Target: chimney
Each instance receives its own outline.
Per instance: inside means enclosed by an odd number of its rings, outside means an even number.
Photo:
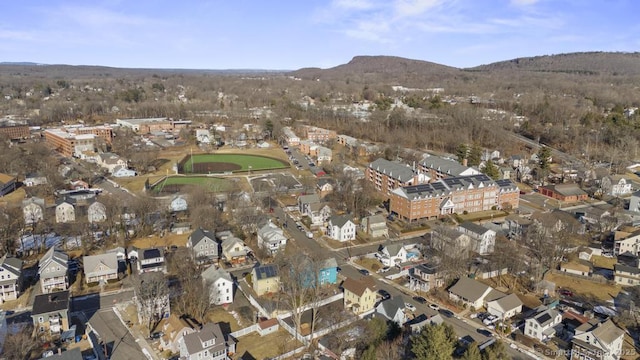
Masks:
[[[468,163],[468,159],[466,158],[464,158],[462,162],[462,165],[466,167]]]

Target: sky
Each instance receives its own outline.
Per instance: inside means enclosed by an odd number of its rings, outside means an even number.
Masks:
[[[522,57],[586,51],[640,52],[640,1],[633,0],[303,0],[33,0],[3,2],[0,14],[0,62],[33,62],[49,64],[94,65],[135,68],[240,69],[292,70],[307,67],[327,68],[346,63],[357,55],[388,55],[427,61],[462,68]]]

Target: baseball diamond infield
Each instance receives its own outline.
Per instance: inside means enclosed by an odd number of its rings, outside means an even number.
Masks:
[[[257,155],[239,154],[194,154],[188,155],[178,163],[178,172],[185,174],[191,173],[196,174],[201,174],[251,171],[280,169],[287,168],[291,165],[281,160],[269,157]]]

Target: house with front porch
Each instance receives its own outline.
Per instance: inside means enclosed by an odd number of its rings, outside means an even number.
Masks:
[[[481,225],[470,222],[464,222],[458,226],[458,231],[468,236],[471,240],[471,250],[481,255],[487,255],[493,252],[495,244],[496,232]]]
[[[118,261],[116,252],[102,254],[85,256],[83,258],[83,264],[86,283],[91,283],[98,282],[103,284],[110,280],[114,280],[118,279]]]
[[[243,241],[238,238],[234,236],[230,236],[223,240],[221,245],[223,257],[226,261],[233,265],[241,264],[245,263],[247,259],[248,251],[246,246]]]
[[[209,298],[211,304],[218,305],[228,304],[233,302],[234,290],[234,282],[229,273],[225,270],[214,265],[210,265],[206,270],[202,272],[201,276],[206,290],[208,287],[210,294]]]
[[[10,257],[6,254],[0,258],[0,299],[3,304],[6,301],[14,300],[18,299],[22,290],[22,283],[23,277],[22,273],[23,267],[23,261],[14,257]]]
[[[49,293],[69,289],[68,266],[68,255],[52,246],[40,260],[38,271],[42,293]]]
[[[600,184],[602,193],[610,196],[619,197],[627,195],[632,193],[633,189],[631,180],[622,175],[610,175],[602,178]]]
[[[495,300],[487,302],[486,306],[487,312],[495,316],[502,320],[508,319],[522,312],[523,303],[522,302],[517,295],[513,293]]]
[[[69,290],[37,295],[34,299],[31,315],[33,322],[36,334],[43,334],[58,335],[65,331],[69,330],[69,321],[70,301]]]
[[[444,286],[444,277],[440,270],[438,265],[431,263],[424,263],[409,269],[409,288],[413,291],[417,291],[426,293],[435,288]]]
[[[258,230],[257,235],[258,246],[266,251],[272,255],[280,251],[285,249],[287,242],[287,238],[284,234],[283,230],[269,220],[265,225]]]
[[[187,334],[180,339],[179,344],[180,359],[193,360],[225,360],[230,359],[229,355],[236,353],[236,340],[228,334],[224,334],[219,323],[207,323],[198,330],[194,332]]]
[[[211,262],[209,263],[218,262],[220,250],[220,245],[217,240],[214,232],[201,228],[199,228],[191,233],[187,240],[186,247],[191,250],[194,258],[198,263],[202,263]]]
[[[498,291],[487,285],[467,277],[462,277],[448,290],[449,296],[451,300],[460,302],[468,307],[476,310],[484,307],[486,303],[504,297],[504,293]]]
[[[342,288],[344,292],[344,305],[345,309],[349,309],[359,315],[373,310],[376,302],[376,286],[371,277],[363,277],[358,280],[348,277],[342,282]]]
[[[407,317],[405,313],[405,304],[402,296],[400,295],[381,302],[376,306],[376,314],[378,314],[388,321],[394,322],[400,327],[407,321]]]
[[[537,309],[538,311],[531,317],[525,320],[524,334],[529,337],[542,341],[554,337],[556,333],[556,328],[562,321],[562,316],[556,309],[550,309],[545,306],[542,306]]]
[[[161,248],[154,247],[152,248],[142,249],[138,249],[137,252],[138,254],[136,264],[136,268],[139,274],[147,273],[152,272],[159,272],[166,273],[167,271],[165,259],[164,252]]]
[[[390,243],[392,244],[380,245],[378,252],[378,258],[384,266],[393,266],[407,262],[407,251],[404,245],[399,243]]]
[[[616,360],[621,358],[625,331],[619,328],[610,318],[603,321],[595,319],[583,324],[575,329],[575,334],[572,339],[571,355],[571,359],[585,359]]]
[[[328,203],[324,203],[319,202],[311,204],[307,207],[308,211],[305,215],[309,217],[311,222],[311,226],[317,226],[319,227],[324,226],[331,216],[332,210]]]
[[[330,217],[328,226],[327,227],[327,235],[331,238],[338,241],[343,242],[347,241],[354,240],[356,236],[356,225],[351,221],[351,217],[347,215],[340,216],[337,215]]]

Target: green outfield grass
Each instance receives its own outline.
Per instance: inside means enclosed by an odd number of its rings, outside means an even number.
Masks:
[[[182,185],[199,185],[207,187],[215,191],[223,191],[228,190],[231,184],[228,179],[217,178],[202,176],[170,176],[165,179],[153,187],[153,190],[157,192],[162,191],[165,187],[175,185],[181,186]]]
[[[247,171],[250,169],[255,171],[264,170],[288,168],[290,165],[284,161],[273,158],[258,155],[240,154],[194,154],[184,162],[184,173],[192,173],[192,164],[205,163],[225,163],[234,164],[240,167],[239,171]]]

